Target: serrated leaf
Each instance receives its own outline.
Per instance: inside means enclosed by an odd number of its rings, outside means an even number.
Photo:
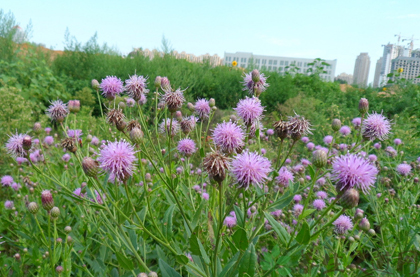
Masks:
[[[241,250],[245,250],[248,246],[248,242],[247,233],[241,228],[240,228],[233,234],[232,238],[237,248]]]
[[[289,234],[283,226],[272,217],[269,213],[265,212],[264,211],[265,216],[269,222],[273,229],[277,234],[280,240],[283,244],[283,245],[287,245],[288,241],[290,240],[290,236]]]
[[[128,258],[121,252],[115,252],[115,254],[117,258],[119,265],[123,268],[129,270],[133,270],[134,268],[134,266],[132,260]]]
[[[296,237],[296,241],[297,241],[301,244],[306,245],[309,243],[310,239],[310,229],[308,224],[306,223],[308,222],[304,222],[301,229]]]
[[[257,256],[255,252],[255,248],[253,244],[250,244],[241,260],[239,264],[239,276],[254,276],[255,271],[255,267],[257,260]]]
[[[162,276],[175,277],[181,277],[181,275],[177,272],[170,266],[164,261],[161,259],[159,259],[159,267],[161,271]]]

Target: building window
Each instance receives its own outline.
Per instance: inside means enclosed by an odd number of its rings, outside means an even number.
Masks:
[[[283,67],[279,67],[279,71],[283,71]]]
[[[276,71],[277,69],[277,67],[275,66],[273,66],[273,71]]]
[[[266,59],[262,59],[262,64],[265,65],[267,61]]]
[[[258,64],[260,63],[260,59],[257,59],[255,60],[257,65]]]
[[[280,61],[280,65],[284,65],[284,61]]]
[[[271,70],[272,68],[272,66],[268,66],[268,70]]]
[[[285,61],[285,65],[288,66],[289,65],[289,61]]]
[[[272,65],[273,64],[273,60],[269,60],[269,65]]]
[[[274,63],[272,64],[277,65],[277,62],[279,61],[275,60],[274,59]]]

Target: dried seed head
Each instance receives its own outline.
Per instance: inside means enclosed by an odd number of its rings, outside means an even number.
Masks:
[[[222,154],[218,152],[213,152],[208,154],[207,155],[203,161],[203,165],[206,170],[208,173],[210,178],[213,178],[216,182],[220,183],[225,179],[227,170],[229,165],[229,159],[225,156]]]
[[[125,118],[124,114],[123,114],[122,110],[118,109],[112,109],[107,113],[106,118],[107,122],[110,124],[115,125],[119,122],[123,121]]]
[[[68,150],[69,152],[74,153],[77,151],[77,146],[76,142],[74,138],[65,138],[61,143],[61,147],[62,147]]]
[[[139,123],[135,120],[131,120],[127,125],[126,129],[129,131],[133,130],[135,128],[141,129],[141,127],[140,123]]]
[[[288,133],[288,127],[289,123],[285,121],[281,120],[275,122],[273,126],[276,134],[279,138],[284,139],[287,137]]]
[[[293,116],[295,117],[289,117],[288,127],[288,131],[292,139],[296,141],[300,139],[303,136],[309,134],[307,133],[312,134],[310,131],[310,127],[311,125],[308,120],[306,120],[303,116],[297,115]]]

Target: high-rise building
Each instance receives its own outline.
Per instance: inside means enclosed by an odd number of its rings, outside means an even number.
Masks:
[[[406,80],[410,80],[414,83],[416,84],[420,83],[420,70],[420,58],[416,57],[404,57],[400,56],[392,60],[391,68],[391,72],[396,72],[401,76],[397,77],[390,77],[393,78],[405,78]],[[398,72],[401,71],[403,72]]]
[[[361,53],[356,59],[354,70],[353,79],[353,83],[358,85],[362,87],[366,87],[367,85],[368,78],[370,65],[370,58],[368,54],[369,53]]]
[[[387,45],[383,45],[384,49],[382,59],[382,64],[378,85],[379,86],[385,85],[388,81],[390,79],[386,76],[391,72],[392,60],[400,56],[410,57],[411,55],[411,48],[406,48],[402,46],[396,44],[392,44],[388,43]]]
[[[376,63],[375,72],[374,76],[373,87],[376,88],[380,86],[379,82],[380,78],[381,70],[383,61],[383,57],[382,57],[378,59]]]
[[[352,84],[353,82],[353,75],[345,73],[340,73],[342,74],[337,75],[334,80],[337,81],[341,80],[346,82],[348,84]]]
[[[313,63],[315,59],[299,58],[285,57],[275,56],[255,55],[249,52],[242,52],[230,53],[224,52],[224,62],[226,66],[231,66],[232,62],[236,61],[239,67],[246,68],[251,67],[257,69],[262,69],[270,71],[274,71],[280,73],[285,73],[293,66],[297,67],[297,72],[300,73],[309,74],[308,69],[312,68],[311,62]],[[321,64],[325,73],[320,74],[320,77],[328,81],[333,81],[334,79],[337,60],[324,60],[329,65]]]

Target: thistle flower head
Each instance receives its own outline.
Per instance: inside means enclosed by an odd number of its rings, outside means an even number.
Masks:
[[[298,140],[303,136],[308,134],[312,134],[311,131],[310,127],[311,125],[308,120],[307,120],[302,116],[298,115],[293,116],[293,117],[289,116],[288,128],[288,132],[293,140]]]
[[[295,216],[299,216],[302,213],[304,206],[300,204],[295,204],[293,208],[295,215]]]
[[[333,224],[335,227],[335,229],[336,233],[340,234],[344,234],[348,231],[353,229],[353,224],[351,218],[345,215],[341,215],[337,220],[333,222]]]
[[[247,150],[239,154],[235,157],[231,163],[232,174],[233,174],[235,178],[239,188],[243,188],[247,189],[251,185],[257,185],[261,186],[268,179],[268,175],[271,171],[271,165],[270,161],[266,158],[260,155],[255,152],[250,152]]]
[[[120,78],[118,78],[114,76],[107,76],[106,78],[101,80],[100,88],[102,91],[102,95],[104,95],[107,99],[112,100],[116,97],[115,96],[120,94],[124,91],[123,83]]]
[[[331,143],[333,140],[333,136],[329,135],[325,136],[323,140],[326,145],[327,143],[327,145]]]
[[[344,126],[340,128],[339,132],[344,136],[346,136],[350,134],[351,132],[351,128],[348,126]]]
[[[229,158],[228,158],[221,153],[217,152],[212,152],[208,154],[207,155],[204,159],[203,161],[203,165],[209,176],[211,178],[220,183],[221,182],[225,179],[226,175],[229,165]]]
[[[136,102],[133,98],[126,98],[126,103],[128,107],[134,107]]]
[[[195,104],[195,111],[201,120],[208,118],[211,111],[211,108],[208,101],[205,99],[199,99]]]
[[[213,140],[217,147],[221,149],[224,153],[231,153],[237,149],[244,146],[244,140],[245,136],[244,132],[240,126],[230,121],[228,122],[224,122],[217,125],[213,132]]]
[[[77,143],[75,139],[73,138],[65,138],[61,143],[61,147],[66,149],[66,150],[71,152],[74,153],[77,151]]]
[[[263,73],[259,73],[258,70],[253,70],[253,71],[247,74],[245,74],[243,81],[244,88],[243,89],[244,91],[248,90],[251,95],[254,95],[254,90],[257,97],[269,87],[269,84],[266,82],[268,77],[265,77]]]
[[[367,160],[361,156],[348,153],[350,154],[343,155],[335,159],[332,165],[332,172],[331,179],[335,181],[338,191],[344,191],[354,187],[361,190],[365,193],[374,185],[378,173],[378,169]]]
[[[180,128],[178,121],[176,119],[172,119],[172,127],[171,124],[171,119],[169,118],[167,118],[163,120],[159,127],[161,133],[168,135],[170,135],[173,137],[179,132],[179,128]]]
[[[131,120],[127,125],[126,129],[129,131],[133,130],[135,128],[141,129],[141,127],[140,123],[139,123],[135,120]]]
[[[264,108],[261,104],[260,100],[258,98],[254,97],[250,98],[246,97],[246,98],[239,101],[236,108],[233,109],[236,110],[236,111],[239,117],[241,117],[244,122],[245,125],[250,126],[257,120],[261,119]]]
[[[67,136],[70,138],[75,138],[77,141],[83,134],[82,130],[78,129],[74,130],[70,129],[68,130],[67,131]]]
[[[123,121],[124,121],[125,117],[122,111],[118,108],[114,109],[110,109],[108,113],[106,115],[106,119],[109,124],[116,125]]]
[[[7,209],[11,210],[14,206],[14,202],[10,200],[6,200],[4,204],[5,209]]]
[[[113,175],[119,181],[123,182],[133,175],[134,162],[137,160],[135,156],[135,152],[133,146],[124,140],[119,140],[121,141],[110,142],[100,151],[100,155],[97,160],[100,164],[100,168],[109,173]]]
[[[28,135],[23,134],[19,134],[17,133],[13,135],[10,135],[6,145],[7,152],[12,156],[15,157],[23,157],[27,155],[27,151],[25,150],[24,143],[24,138]]]
[[[182,90],[179,88],[173,92],[170,88],[170,90],[164,90],[165,94],[162,96],[162,100],[165,104],[170,112],[173,113],[181,108],[181,107],[185,101],[185,98],[183,94],[184,90]]]
[[[194,130],[196,123],[198,120],[199,119],[194,116],[190,116],[188,117],[184,117],[180,123],[180,125],[181,129],[184,134],[187,134]]]
[[[398,138],[394,139],[394,144],[398,146],[398,145],[402,144],[402,140]]]
[[[397,171],[400,175],[405,176],[409,175],[411,171],[412,167],[408,164],[402,163],[403,164],[399,164],[396,169],[397,169]]]
[[[325,208],[326,206],[325,202],[323,201],[325,200],[320,199],[316,199],[315,201],[314,199],[313,206],[314,208],[318,210],[321,210]]]
[[[229,228],[233,228],[235,225],[236,227],[237,221],[236,217],[232,216],[227,216],[224,221],[224,225]]]
[[[4,176],[2,176],[1,181],[2,186],[11,186],[14,182],[14,180],[12,176],[6,175]]]
[[[129,77],[129,79],[125,80],[126,86],[125,84],[125,89],[130,97],[134,99],[135,101],[139,101],[140,100],[142,95],[147,93],[150,91],[146,88],[146,84],[147,78],[135,74]]]
[[[81,198],[85,198],[86,197],[86,193],[84,193],[82,192],[82,188],[78,188],[74,190],[73,193],[75,195]]]
[[[46,136],[44,140],[44,143],[48,145],[52,145],[54,142],[54,138],[51,136]]]
[[[293,182],[294,181],[294,177],[292,172],[290,172],[285,166],[281,167],[278,173],[278,175],[275,179],[277,184],[283,187],[287,187],[289,186],[289,182]]]
[[[316,196],[320,199],[324,199],[328,198],[328,194],[326,192],[322,191],[318,191],[316,194]]]
[[[391,129],[391,125],[388,119],[381,114],[375,113],[371,113],[373,114],[369,114],[367,118],[363,121],[362,131],[363,137],[370,140],[374,140],[376,139],[383,140],[387,138],[389,133]]]
[[[56,121],[60,123],[64,121],[65,117],[68,115],[69,111],[66,104],[62,101],[60,100],[55,100],[57,101],[52,101],[50,106],[49,107],[46,111],[47,116],[51,118],[52,121]]]
[[[352,120],[352,124],[356,127],[359,127],[361,124],[361,118],[359,117],[357,117]]]
[[[50,211],[54,206],[54,200],[52,195],[50,191],[48,190],[43,190],[41,194],[41,199],[43,207],[45,210]]]
[[[197,149],[195,143],[192,139],[186,138],[179,141],[177,148],[180,153],[188,157],[195,153]]]

